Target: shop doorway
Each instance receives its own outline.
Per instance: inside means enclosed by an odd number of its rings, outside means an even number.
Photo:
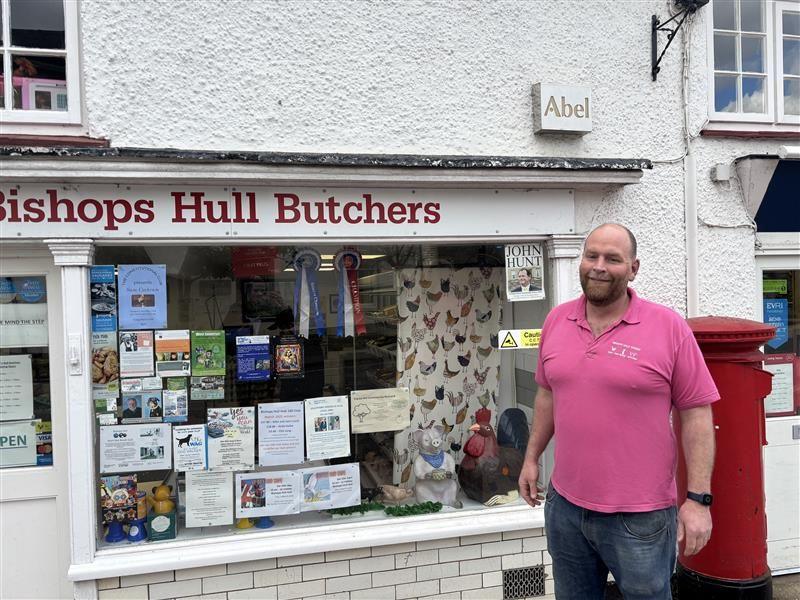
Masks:
[[[66,397],[62,329],[60,272],[46,249],[4,246],[0,260],[0,531],[0,572],[7,574],[0,579],[0,598],[72,598],[72,584],[66,579],[69,562],[69,523],[67,477]]]

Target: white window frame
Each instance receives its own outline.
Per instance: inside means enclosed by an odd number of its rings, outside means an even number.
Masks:
[[[734,122],[759,123],[771,124],[775,123],[775,99],[776,95],[774,60],[774,30],[773,23],[775,11],[772,7],[772,0],[765,0],[764,5],[765,43],[765,60],[766,64],[765,85],[765,104],[767,109],[766,113],[741,113],[716,112],[715,99],[714,37],[713,6],[708,7],[707,20],[707,35],[708,61],[707,65],[709,86],[708,107],[709,120],[713,121]],[[730,31],[742,36],[743,31]],[[739,96],[739,89],[737,89],[737,101],[741,100]],[[744,74],[739,72],[740,77]],[[737,56],[739,52],[737,48]]]
[[[4,93],[6,107],[13,106],[13,75],[12,54],[19,54],[45,56],[65,56],[68,107],[67,111],[49,110],[31,110],[4,108],[0,110],[0,121],[3,125],[3,133],[6,133],[7,125],[20,124],[36,124],[79,125],[82,121],[82,104],[80,78],[78,7],[78,0],[63,0],[64,10],[65,49],[61,50],[31,48],[5,45],[2,57],[6,82]],[[5,17],[3,21],[3,43],[7,44],[11,43],[10,6],[10,0],[0,0]]]
[[[783,68],[783,50],[782,46],[783,30],[782,15],[784,11],[800,13],[800,4],[795,2],[779,1],[775,3],[775,37],[774,44],[776,60],[775,70],[776,78],[775,86],[778,122],[783,123],[791,123],[795,124],[800,123],[800,115],[787,115],[784,113],[783,90],[784,77]]]

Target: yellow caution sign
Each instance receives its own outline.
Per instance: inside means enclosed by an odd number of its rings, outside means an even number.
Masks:
[[[503,341],[500,346],[501,349],[516,348],[520,347],[516,341],[515,341],[513,336],[511,332],[507,332],[505,337]]]
[[[499,349],[539,348],[541,338],[541,329],[522,329],[520,330],[501,330],[498,336],[498,340],[500,340]]]

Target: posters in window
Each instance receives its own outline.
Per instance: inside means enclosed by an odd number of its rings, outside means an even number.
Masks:
[[[236,343],[237,381],[268,381],[271,376],[270,336],[263,335],[261,336],[236,336]]]
[[[258,404],[259,466],[275,466],[301,464],[304,460],[304,403],[300,401],[263,404]]]
[[[764,370],[773,374],[771,392],[764,400],[765,411],[768,416],[794,415],[794,379],[795,355],[791,353],[765,355]]]
[[[143,377],[141,378],[130,378],[122,379],[120,383],[122,393],[132,393],[150,391],[160,391],[163,387],[162,377]]]
[[[192,375],[198,376],[225,376],[225,334],[224,330],[191,331]]]
[[[352,433],[364,433],[402,430],[408,427],[410,423],[409,410],[409,393],[408,388],[381,388],[383,389],[363,390],[351,392],[351,401]]]
[[[235,500],[235,513],[237,518],[244,518],[268,516],[279,516],[299,513],[302,500],[303,480],[302,473],[295,471],[279,471],[275,472],[249,473],[236,473]]]
[[[174,471],[190,471],[207,470],[207,443],[206,426],[201,424],[174,426],[172,430],[174,465]]]
[[[119,331],[119,360],[121,377],[148,377],[154,375],[153,358],[154,358],[153,337],[153,331]]]
[[[301,511],[310,511],[358,505],[360,501],[360,480],[359,465],[355,463],[305,469],[301,471],[303,478],[303,495]]]
[[[0,356],[0,421],[30,419],[34,417],[33,400],[32,356],[28,354]]]
[[[545,298],[543,279],[543,260],[541,243],[525,243],[525,244],[505,245],[505,261],[507,296],[509,301],[541,300]]]
[[[0,468],[37,465],[36,432],[36,420],[0,422]]]
[[[118,265],[118,294],[119,328],[124,329],[163,329],[167,327],[166,271],[166,265]]]
[[[155,359],[156,375],[163,377],[172,377],[187,376],[191,375],[190,342],[190,330],[162,330],[155,332]]]
[[[302,378],[304,375],[304,364],[303,345],[295,336],[282,336],[279,341],[275,346],[275,374],[280,378]]]
[[[114,265],[99,265],[90,267],[90,292],[91,314],[91,328],[93,333],[112,332],[117,331],[117,301],[115,271]]]
[[[165,379],[166,387],[163,392],[163,413],[165,422],[186,422],[188,419],[188,378],[184,377],[169,377]]]
[[[131,475],[113,475],[100,477],[100,502],[103,524],[106,525],[115,521],[126,523],[137,518],[137,474]]]
[[[134,393],[123,393],[121,402],[119,404],[119,416],[123,424],[163,422],[163,402],[161,390],[151,390],[147,391]]]
[[[254,464],[255,425],[254,415],[255,411],[254,407],[239,407],[235,408],[212,408],[207,410],[208,456],[208,466],[210,470],[227,471],[238,471],[253,470]]]
[[[191,377],[190,392],[190,400],[194,401],[223,400],[225,396],[225,376],[211,376],[195,377]]]
[[[47,303],[28,304],[20,303],[0,303],[0,344],[0,348],[41,347],[48,347],[48,334]]]
[[[326,459],[346,456],[350,455],[349,409],[347,396],[330,396],[309,399],[305,400],[305,428],[308,460]]]
[[[97,399],[107,399],[119,397],[120,389],[120,375],[119,356],[116,332],[93,332],[91,336],[92,352],[92,398]]]
[[[233,495],[233,472],[186,471],[186,528],[228,525],[233,523],[234,506]]]
[[[170,424],[151,424],[112,425],[100,427],[100,473],[119,473],[172,469],[172,445]]]

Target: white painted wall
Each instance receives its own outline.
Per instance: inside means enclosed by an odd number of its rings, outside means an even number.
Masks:
[[[81,0],[82,58],[87,120],[91,135],[109,138],[114,146],[163,147],[191,149],[324,152],[622,157],[645,157],[656,163],[638,185],[577,198],[577,231],[584,232],[607,219],[624,222],[639,235],[643,268],[636,285],[647,297],[686,312],[683,168],[684,143],[682,97],[683,39],[679,36],[666,55],[657,82],[650,80],[649,24],[652,13],[666,19],[669,4],[660,0],[641,1],[439,2],[412,0],[378,2],[272,1],[205,2],[153,0],[144,7],[132,0]],[[712,165],[752,153],[775,153],[781,142],[697,138],[707,116],[707,8],[697,13],[688,31],[689,130],[698,170],[700,312],[754,318],[754,308],[741,302],[743,288],[755,286],[754,239],[737,184],[715,184],[707,176]],[[582,137],[532,134],[530,86],[537,81],[588,85],[592,88],[594,132]]]

